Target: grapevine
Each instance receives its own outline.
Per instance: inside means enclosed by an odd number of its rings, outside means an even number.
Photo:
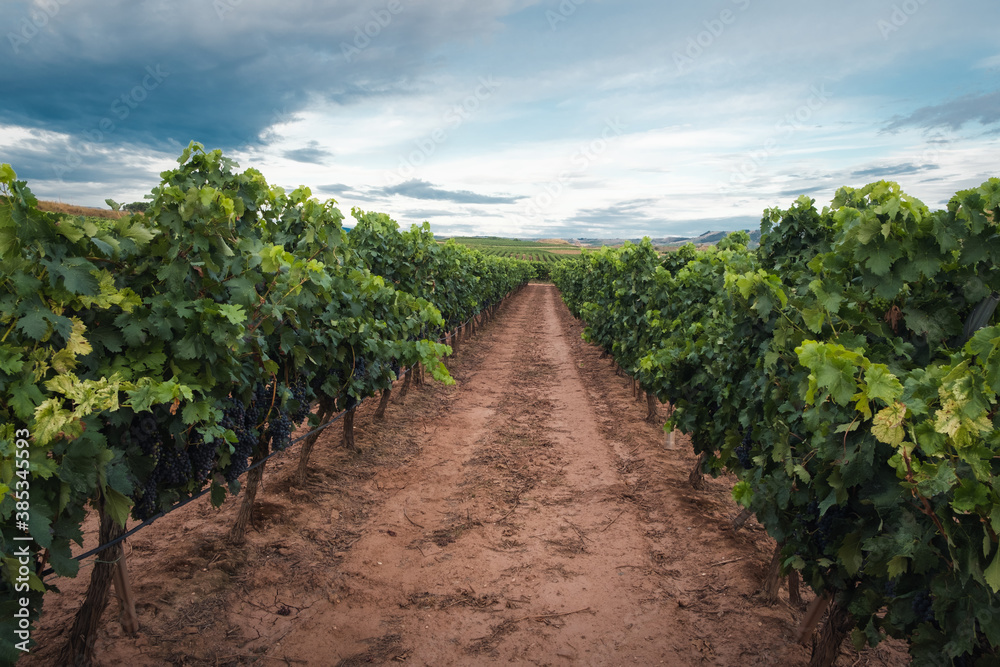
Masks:
[[[619,365],[676,408],[667,426],[688,433],[709,474],[729,470],[739,478],[733,497],[750,508],[782,549],[782,569],[798,571],[817,594],[830,596],[837,611],[850,613],[855,646],[878,644],[886,635],[908,639],[915,666],[996,660],[1000,651],[1000,545],[1000,490],[998,486],[1000,329],[994,322],[1000,291],[1000,179],[991,179],[977,188],[956,193],[944,210],[932,211],[887,181],[838,191],[831,206],[817,211],[813,200],[802,196],[789,208],[764,211],[759,248],[751,249],[748,235],[735,232],[711,249],[688,247],[640,265],[633,258],[652,255],[648,242],[592,253],[558,264],[551,272],[570,310],[585,321],[588,338],[614,356]]]

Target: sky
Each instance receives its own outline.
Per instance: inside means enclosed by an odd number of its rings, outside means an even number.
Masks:
[[[788,208],[801,194],[827,206],[838,188],[891,179],[933,209],[943,208],[954,193],[1000,176],[1000,7],[995,0],[699,0],[366,0],[355,2],[232,0],[39,0],[0,2],[0,162],[9,162],[39,198],[93,206],[142,200],[191,140],[261,171],[270,183],[290,189],[305,184],[318,199],[334,199],[347,217],[353,207],[387,213],[404,227],[427,220],[435,234],[575,239],[693,236],[707,231],[757,229],[765,208]]]

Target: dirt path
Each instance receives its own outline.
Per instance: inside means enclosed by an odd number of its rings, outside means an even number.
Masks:
[[[404,662],[417,665],[539,664],[624,665],[803,665],[809,650],[790,641],[801,612],[785,603],[763,606],[756,594],[773,545],[755,524],[735,534],[728,523],[738,510],[729,498],[730,480],[709,480],[704,490],[694,492],[685,480],[694,460],[683,437],[668,451],[659,427],[642,422],[646,410],[598,351],[580,340],[580,329],[551,286],[530,285],[504,305],[500,315],[448,362],[457,386],[421,386],[401,405],[392,405],[386,422],[371,422],[372,404],[361,410],[358,439],[366,454],[352,457],[336,446],[340,434],[325,435],[316,449],[314,471],[305,490],[291,487],[296,452],[269,468],[250,545],[236,550],[222,541],[236,508],[231,502],[218,511],[196,503],[165,518],[133,539],[131,560],[143,628],[137,638],[124,637],[109,611],[98,650],[102,664],[159,665],[353,665]],[[23,663],[45,665],[82,594],[82,581],[72,581],[47,605],[40,652]],[[845,646],[844,664],[904,665],[899,648],[885,645],[860,655]]]
[[[476,654],[504,661],[577,660],[606,665],[623,659],[641,664],[677,664],[678,650],[655,640],[653,630],[674,625],[674,610],[654,602],[664,594],[656,582],[646,583],[641,565],[647,561],[645,538],[622,495],[627,490],[616,470],[612,446],[601,434],[555,308],[555,290],[532,286],[479,348],[485,359],[474,371],[461,373],[455,408],[430,429],[421,458],[390,482],[402,488],[387,499],[343,564],[343,575],[358,599],[320,610],[287,637],[288,655],[314,662],[326,655],[349,655],[352,644],[364,654],[362,640],[384,634],[417,664],[439,665],[473,661]],[[304,641],[329,627],[344,629],[317,643]]]

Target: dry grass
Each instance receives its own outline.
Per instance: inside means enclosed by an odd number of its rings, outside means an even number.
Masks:
[[[120,218],[127,214],[122,212],[118,212],[108,209],[104,209],[66,204],[58,202],[46,201],[39,200],[38,205],[38,209],[42,211],[61,213],[77,216],[86,216],[107,218],[112,219]]]

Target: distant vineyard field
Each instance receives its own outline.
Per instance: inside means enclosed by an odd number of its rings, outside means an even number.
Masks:
[[[581,249],[564,241],[560,242],[556,240],[536,241],[529,241],[496,237],[453,237],[456,242],[478,250],[489,256],[507,257],[545,263],[554,263],[571,256],[580,255]]]

